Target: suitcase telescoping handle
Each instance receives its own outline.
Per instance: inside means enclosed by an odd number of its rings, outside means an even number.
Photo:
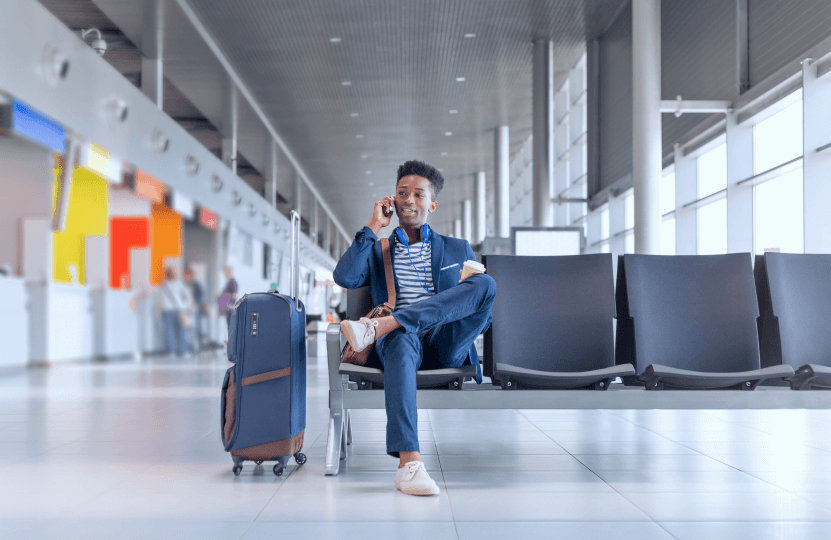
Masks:
[[[298,297],[299,295],[299,264],[300,242],[300,214],[292,209],[290,216],[291,222],[291,271],[290,294],[294,301],[295,308],[298,312],[302,311]]]

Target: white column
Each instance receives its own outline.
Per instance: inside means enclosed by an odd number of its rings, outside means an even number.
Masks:
[[[318,246],[318,206],[317,201],[312,195],[310,202],[310,212],[309,216],[310,230],[310,236],[314,244]],[[324,239],[327,235],[324,231]]]
[[[662,132],[660,107],[661,93],[661,33],[660,0],[632,0],[633,105],[633,179],[635,202],[635,252],[641,254],[660,254],[660,227],[661,223],[659,189],[662,171]]]
[[[495,145],[495,174],[494,179],[495,191],[494,195],[495,207],[495,236],[506,238],[510,236],[510,157],[509,126],[500,126],[496,128]]]
[[[738,182],[753,176],[753,127],[752,122],[748,121],[741,125],[737,123],[738,115],[728,114],[726,118],[727,181],[727,253],[754,253],[754,216],[753,187],[746,185],[737,185]]]
[[[828,205],[831,200],[831,153],[827,150],[819,154],[816,149],[831,143],[831,135],[828,131],[828,127],[831,123],[831,74],[826,73],[822,78],[817,78],[817,65],[805,60],[803,64],[803,135],[804,155],[803,159],[804,231],[804,253],[831,253],[831,214],[828,210]]]
[[[470,243],[472,243],[472,201],[468,199],[461,202],[462,210],[462,237]]]
[[[237,169],[237,152],[238,130],[238,92],[234,84],[229,81],[226,85],[225,100],[223,112],[222,128],[221,129],[223,137],[222,142],[222,160],[235,174]]]
[[[293,193],[292,208],[302,216],[301,205],[302,207],[302,181],[300,175],[294,170],[292,170],[293,186]]]
[[[486,177],[485,172],[481,171],[476,174],[474,190],[475,194],[475,216],[474,243],[481,243],[486,236]]]
[[[331,225],[328,213],[323,213],[323,249],[327,255],[331,256]]]
[[[163,46],[164,24],[164,2],[160,0],[151,0],[145,4],[142,39],[141,90],[159,109],[163,111]]]
[[[456,238],[463,238],[462,231],[462,220],[458,218],[454,220],[453,225],[453,236]]]
[[[535,226],[551,226],[552,221],[550,200],[552,153],[551,138],[553,119],[552,103],[553,91],[552,42],[546,39],[536,39],[533,45],[532,83],[533,165],[533,222]]]
[[[277,207],[277,193],[278,171],[279,160],[278,155],[278,147],[275,141],[269,139],[267,147],[268,157],[267,168],[265,182],[265,197],[271,206]]]

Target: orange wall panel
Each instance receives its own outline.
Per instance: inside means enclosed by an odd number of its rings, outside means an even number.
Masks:
[[[151,283],[157,285],[162,283],[164,270],[164,259],[168,257],[180,257],[182,250],[182,220],[180,215],[163,204],[153,203],[151,215]]]
[[[130,249],[135,248],[147,248],[149,244],[149,219],[145,217],[113,217],[110,221],[110,287],[120,289],[124,284],[128,289],[131,285],[130,266]]]

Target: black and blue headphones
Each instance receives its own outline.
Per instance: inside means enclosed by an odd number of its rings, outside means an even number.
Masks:
[[[414,264],[411,257],[408,238],[405,232],[400,227],[396,227],[395,233],[399,241],[407,248],[408,256],[410,262],[417,274],[419,282],[424,289],[432,296],[434,293],[429,290],[426,285],[426,269],[423,283],[417,267]],[[426,244],[430,241],[431,231],[428,224],[423,224],[421,237],[422,241],[422,245],[418,253],[419,258],[421,258],[421,252]]]

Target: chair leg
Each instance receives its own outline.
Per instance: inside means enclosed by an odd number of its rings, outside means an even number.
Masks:
[[[325,463],[325,475],[337,475],[339,471],[344,435],[344,411],[341,409],[330,409],[330,416],[328,428],[328,433]]]
[[[348,410],[343,410],[342,417],[341,442],[341,459],[344,460],[348,459],[349,450],[348,445],[348,425],[349,415]]]
[[[347,445],[351,445],[353,441],[352,436],[352,430],[351,415],[349,410],[346,410],[346,414],[347,436]]]

